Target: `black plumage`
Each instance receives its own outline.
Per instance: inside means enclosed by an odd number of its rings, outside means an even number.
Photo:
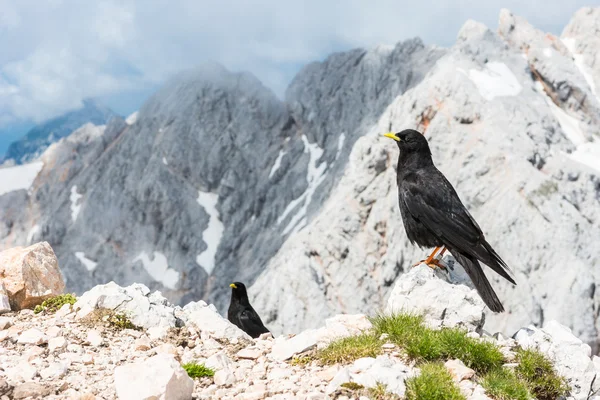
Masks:
[[[463,267],[487,306],[494,312],[503,312],[504,308],[485,275],[479,262],[483,262],[511,283],[516,284],[514,280],[509,274],[510,270],[506,264],[486,240],[479,226],[462,203],[453,187],[441,172],[435,167],[427,140],[421,133],[415,130],[405,130],[398,133],[388,133],[384,135],[395,140],[400,150],[397,168],[397,177],[399,206],[403,222],[408,239],[421,247],[437,247],[425,262],[430,266],[438,264],[434,258],[436,251],[443,245]]]
[[[257,338],[263,333],[268,333],[269,331],[264,325],[259,316],[250,304],[245,285],[240,282],[235,282],[229,285],[232,289],[230,305],[228,311],[228,320],[253,338]]]

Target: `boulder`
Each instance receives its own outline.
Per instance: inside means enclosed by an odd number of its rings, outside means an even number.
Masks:
[[[453,279],[454,273],[449,276],[437,269],[435,271],[424,264],[422,264],[411,269],[397,280],[388,300],[386,310],[387,314],[396,313],[405,311],[424,315],[425,321],[432,328],[461,326],[470,331],[479,331],[483,326],[485,319],[484,309],[485,305],[476,290],[459,283],[458,279]]]
[[[191,400],[194,386],[193,380],[188,376],[186,372],[172,356],[165,354],[158,354],[142,362],[127,364],[115,368],[114,379],[118,399],[135,400]]]
[[[32,308],[41,303],[48,298],[63,293],[65,285],[62,274],[59,268],[56,256],[50,245],[46,242],[40,242],[27,247],[16,247],[0,252],[0,271],[11,308],[16,311],[26,308]],[[2,290],[0,290],[0,306],[3,306],[2,295]]]

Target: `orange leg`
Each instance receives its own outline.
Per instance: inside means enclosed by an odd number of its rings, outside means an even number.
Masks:
[[[436,247],[426,260],[421,260],[413,265],[414,266],[416,266],[422,263],[426,263],[428,265],[430,264],[433,259],[434,259],[436,254],[440,249],[442,247]]]
[[[440,269],[445,269],[445,266],[441,265],[439,262],[446,251],[448,249],[444,246],[442,247],[436,247],[427,259],[419,261],[419,262],[414,265],[415,266],[420,265],[418,264],[424,263],[430,267],[430,268],[434,269],[437,267],[442,268]],[[441,248],[441,251],[438,256],[437,253]]]

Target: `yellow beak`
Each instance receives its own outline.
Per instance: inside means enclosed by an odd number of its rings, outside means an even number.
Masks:
[[[391,133],[385,133],[383,136],[387,137],[399,142],[401,140],[396,134],[389,132]]]
[[[234,289],[237,289],[237,286],[233,283],[232,282],[229,286]]]

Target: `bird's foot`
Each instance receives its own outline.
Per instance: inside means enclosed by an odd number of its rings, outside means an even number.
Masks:
[[[414,266],[411,267],[415,267],[425,262],[427,260],[420,260],[420,261],[412,265]]]
[[[427,263],[425,264],[429,267],[435,270],[437,268],[439,268],[445,271],[447,271],[447,267],[442,263],[440,259],[434,258],[434,259]]]

